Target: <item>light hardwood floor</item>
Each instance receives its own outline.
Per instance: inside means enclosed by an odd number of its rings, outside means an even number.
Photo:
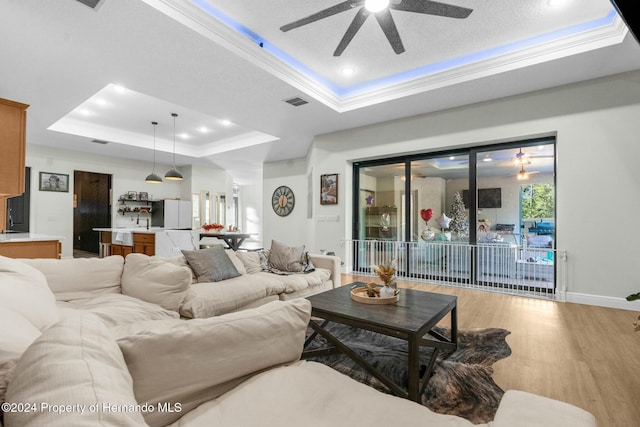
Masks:
[[[633,324],[639,313],[632,311],[536,299],[399,280],[397,286],[458,296],[458,329],[497,327],[512,331],[506,339],[512,350],[512,355],[494,364],[494,380],[504,390],[517,389],[568,402],[589,411],[597,418],[599,427],[640,427],[640,332],[634,332]],[[342,275],[342,283],[347,284],[356,281],[376,281],[371,277]],[[448,326],[449,318],[442,320]]]

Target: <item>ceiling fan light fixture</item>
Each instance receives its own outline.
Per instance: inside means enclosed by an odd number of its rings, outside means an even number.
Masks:
[[[365,0],[364,7],[365,5],[366,10],[372,13],[377,13],[385,9],[389,6],[390,1],[388,0]]]
[[[156,130],[157,122],[154,121],[150,123],[153,125],[153,168],[151,174],[150,174],[145,178],[145,182],[150,183],[162,183],[162,178],[158,175],[155,172],[155,148]]]
[[[517,180],[521,181],[524,180],[528,180],[529,178],[529,174],[524,170],[524,166],[522,165],[521,164],[521,169],[518,173],[517,176]]]
[[[175,126],[177,114],[175,113],[171,113],[173,120],[173,165],[172,169],[168,171],[165,175],[165,179],[175,181],[184,180],[183,175],[177,170],[175,160],[175,152],[176,128],[176,124]]]

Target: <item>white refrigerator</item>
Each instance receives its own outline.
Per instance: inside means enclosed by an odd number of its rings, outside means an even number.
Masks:
[[[156,227],[162,227],[168,229],[192,229],[192,205],[191,201],[167,199],[152,203],[152,208],[151,215],[152,219],[151,224]]]

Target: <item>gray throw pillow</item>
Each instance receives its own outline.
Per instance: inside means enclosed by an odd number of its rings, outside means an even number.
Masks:
[[[217,245],[210,248],[192,251],[183,250],[182,252],[190,266],[196,274],[198,282],[216,282],[240,276],[240,274],[229,257],[226,253],[222,245]]]
[[[289,246],[275,240],[272,240],[271,247],[268,259],[268,264],[270,268],[288,272],[303,272],[305,269],[305,246]]]

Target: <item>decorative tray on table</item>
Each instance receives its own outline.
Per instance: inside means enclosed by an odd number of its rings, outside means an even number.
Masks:
[[[380,290],[383,286],[379,286],[374,283],[370,283],[364,286],[355,286],[351,288],[351,299],[357,302],[374,305],[393,304],[398,302],[399,291],[395,288],[394,295],[390,297],[380,297]],[[368,296],[370,295],[376,295],[374,296]]]

